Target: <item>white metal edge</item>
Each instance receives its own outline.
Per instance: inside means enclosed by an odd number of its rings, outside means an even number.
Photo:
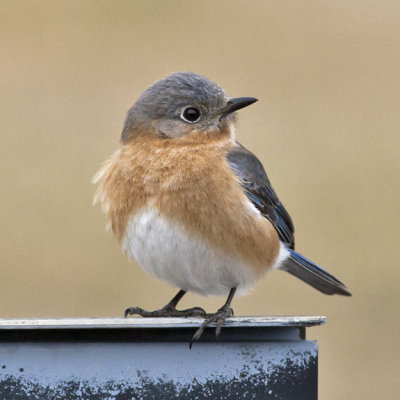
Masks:
[[[0,330],[9,329],[87,329],[106,328],[110,329],[117,328],[176,328],[199,327],[204,320],[203,318],[100,318],[62,318],[60,319],[0,319]],[[320,325],[326,323],[326,317],[322,316],[239,316],[230,318],[225,322],[224,326],[239,327],[308,327]]]

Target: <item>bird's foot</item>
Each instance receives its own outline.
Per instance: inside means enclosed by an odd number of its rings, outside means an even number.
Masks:
[[[234,313],[232,307],[231,309],[227,303],[215,313],[211,314],[207,314],[205,320],[195,333],[190,342],[189,348],[191,348],[194,342],[199,340],[206,327],[214,323],[216,324],[216,328],[215,333],[218,341],[219,334],[220,336],[221,329],[224,323],[227,318],[233,317]]]
[[[125,310],[124,315],[125,318],[131,315],[138,315],[144,317],[206,317],[207,315],[206,311],[199,307],[195,307],[187,309],[181,310],[177,310],[176,308],[169,305],[167,305],[161,309],[152,311],[147,311],[142,309],[138,307],[132,307]]]

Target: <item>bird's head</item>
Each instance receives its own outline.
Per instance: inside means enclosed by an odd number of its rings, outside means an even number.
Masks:
[[[207,133],[216,133],[224,131],[232,124],[234,112],[255,102],[257,99],[250,97],[230,98],[221,87],[204,76],[189,72],[179,72],[170,75],[156,82],[146,90],[128,112],[121,138],[123,143],[129,142],[137,133],[142,132],[153,134],[165,138],[172,138],[183,137],[194,132],[198,134]]]

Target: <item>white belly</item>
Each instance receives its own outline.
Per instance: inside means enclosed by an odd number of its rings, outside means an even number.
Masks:
[[[250,267],[246,266],[243,262],[213,247],[198,237],[187,235],[180,226],[160,216],[155,210],[145,210],[134,217],[129,221],[122,248],[146,271],[157,278],[167,281],[175,287],[202,295],[227,295],[230,289],[234,287],[238,287],[238,294],[247,292],[256,282],[257,278]]]

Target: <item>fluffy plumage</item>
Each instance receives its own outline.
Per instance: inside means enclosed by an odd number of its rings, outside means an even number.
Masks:
[[[270,222],[262,216],[247,198],[241,187],[241,183],[227,161],[226,154],[237,145],[231,139],[228,127],[226,132],[219,132],[218,136],[196,142],[184,143],[181,139],[167,140],[144,134],[121,148],[96,176],[95,181],[100,184],[95,199],[101,201],[110,226],[123,247],[142,267],[179,287],[179,283],[166,278],[169,272],[155,274],[156,264],[166,266],[166,259],[175,260],[179,256],[180,263],[168,266],[195,276],[200,262],[209,270],[216,269],[215,276],[221,276],[220,289],[209,286],[210,278],[204,276],[204,281],[194,285],[186,285],[181,289],[192,290],[204,294],[227,294],[226,276],[232,271],[231,283],[237,283],[240,292],[242,286],[247,289],[265,272],[273,266],[277,258],[280,246],[277,233]],[[174,246],[170,246],[172,231],[182,239],[175,239]],[[194,254],[200,256],[202,251],[205,257],[196,263],[193,259]],[[248,275],[248,279],[237,279],[237,274]],[[142,216],[152,214],[151,224]],[[184,234],[190,239],[183,241]],[[143,232],[148,229],[148,236]]]
[[[217,85],[203,76],[191,73],[175,73],[157,82],[145,91],[128,113],[121,139],[123,145],[103,166],[93,180],[99,185],[94,200],[101,202],[110,227],[124,250],[143,268],[154,276],[167,281],[185,291],[192,291],[203,295],[231,293],[225,308],[215,317],[228,316],[227,309],[235,291],[245,293],[267,271],[273,268],[285,270],[326,294],[350,295],[345,286],[335,277],[294,251],[294,226],[289,215],[273,189],[261,163],[253,154],[235,141],[233,112],[255,102],[254,98],[231,98]],[[190,121],[181,116],[187,108],[200,117]]]

